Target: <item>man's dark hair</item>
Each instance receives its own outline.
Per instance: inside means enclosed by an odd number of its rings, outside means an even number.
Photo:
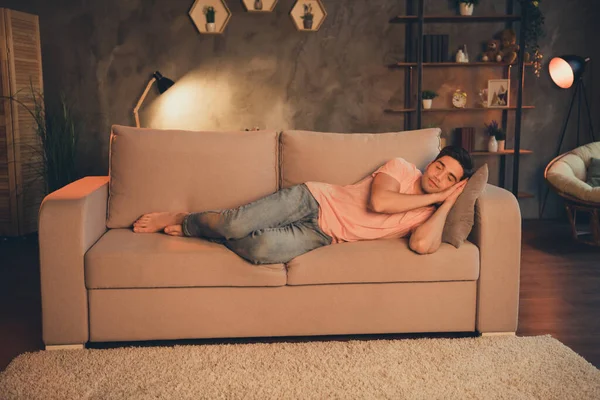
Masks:
[[[443,148],[437,156],[434,161],[444,156],[448,156],[454,159],[459,162],[462,167],[464,172],[461,180],[471,177],[474,173],[473,168],[473,161],[469,153],[463,148],[459,146],[451,145]]]

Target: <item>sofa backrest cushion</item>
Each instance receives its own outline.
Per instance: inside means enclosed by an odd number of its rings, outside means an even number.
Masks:
[[[600,187],[600,158],[595,158],[591,157],[589,166],[587,170],[587,179],[586,183],[593,187]]]
[[[273,131],[208,132],[173,130],[160,130],[128,127],[115,125],[112,129],[110,141],[109,168],[110,179],[107,224],[108,228],[130,228],[134,221],[145,213],[165,211],[184,211],[195,212],[238,207],[273,193],[277,190],[278,178],[277,152],[278,144],[278,133]]]
[[[401,157],[414,164],[422,171],[440,152],[440,136],[441,132],[438,127],[411,131],[379,133],[327,133],[307,131],[282,131],[280,142],[281,187],[284,188],[309,181],[323,182],[341,185],[355,184],[392,158]]]

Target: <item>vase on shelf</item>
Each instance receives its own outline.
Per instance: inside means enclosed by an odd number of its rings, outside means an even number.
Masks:
[[[254,9],[257,10],[261,10],[263,9],[263,5],[262,0],[255,0],[254,5]]]
[[[215,32],[216,30],[216,26],[214,22],[210,22],[212,23],[207,23],[206,26],[207,32]]]
[[[432,105],[432,99],[423,99],[422,101],[424,110],[425,109],[431,109]]]
[[[489,137],[488,146],[488,152],[489,152],[493,153],[498,152],[498,143],[494,135]]]
[[[459,10],[460,8],[460,15],[465,16],[471,16],[473,13],[474,6],[471,2],[470,4],[463,2],[461,2],[460,5]]]
[[[497,140],[498,153],[499,152],[504,152],[505,150],[505,140]]]

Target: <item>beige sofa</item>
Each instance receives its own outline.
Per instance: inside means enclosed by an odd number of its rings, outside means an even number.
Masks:
[[[88,176],[48,195],[41,204],[39,222],[43,331],[43,341],[48,349],[83,347],[86,342],[130,341],[163,339],[432,332],[479,332],[485,334],[514,334],[517,327],[520,270],[521,220],[518,203],[512,193],[489,184],[476,204],[476,223],[468,241],[458,249],[444,243],[435,254],[419,255],[409,249],[407,239],[363,241],[325,246],[302,255],[285,264],[254,265],[219,244],[197,238],[173,237],[163,233],[141,234],[132,232],[132,224],[141,214],[157,211],[201,211],[237,207],[286,187],[312,180],[344,185],[357,182],[393,157],[403,157],[422,169],[439,153],[439,129],[373,134],[349,134],[302,131],[205,132],[171,131],[114,126],[111,136],[109,176]]]

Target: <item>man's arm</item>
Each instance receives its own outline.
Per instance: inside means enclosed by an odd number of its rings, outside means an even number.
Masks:
[[[404,212],[438,203],[444,202],[458,184],[441,192],[429,194],[407,194],[399,193],[400,189],[400,183],[395,179],[384,173],[378,173],[372,182],[370,196],[367,207],[370,211],[390,214]]]
[[[399,193],[400,189],[400,183],[395,179],[384,173],[378,173],[375,177],[372,183],[370,197],[367,208],[371,211],[381,213],[397,213],[409,211],[413,209],[424,207],[442,201],[439,194],[426,194],[422,195],[414,194],[405,194]]]
[[[420,254],[429,254],[435,252],[440,247],[443,229],[449,212],[458,197],[465,187],[467,180],[465,180],[452,187],[453,191],[444,202],[427,221],[415,229],[412,233],[409,242],[409,247],[414,251]]]
[[[444,202],[425,223],[416,228],[411,234],[409,242],[409,247],[414,251],[420,254],[429,254],[435,252],[441,244],[441,238],[444,225],[448,214],[451,207],[448,204],[448,202]]]

